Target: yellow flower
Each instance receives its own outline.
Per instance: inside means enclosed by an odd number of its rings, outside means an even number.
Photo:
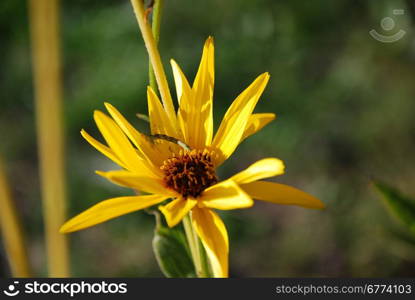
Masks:
[[[215,135],[213,133],[213,116],[212,109],[214,78],[214,49],[213,40],[210,36],[205,43],[199,68],[192,87],[175,61],[171,61],[179,105],[176,120],[172,122],[154,91],[149,87],[147,91],[151,136],[147,136],[136,130],[110,103],[105,105],[111,117],[99,111],[95,111],[94,119],[108,146],[102,144],[82,130],[82,136],[99,151],[123,168],[122,170],[103,172],[97,171],[98,174],[117,184],[150,194],[113,198],[99,203],[70,220],[62,226],[61,232],[70,232],[86,228],[122,215],[161,203],[167,199],[174,199],[167,204],[159,207],[170,227],[176,226],[189,212],[192,217],[192,223],[206,250],[215,277],[228,277],[228,235],[224,224],[214,209],[227,210],[251,207],[255,199],[281,204],[297,205],[309,208],[324,208],[322,202],[316,198],[290,186],[261,180],[284,173],[284,163],[276,158],[267,158],[256,162],[243,171],[226,180],[220,181],[216,175],[216,168],[229,158],[243,140],[261,129],[276,117],[273,113],[254,114],[253,110],[269,80],[269,74],[265,73],[257,77],[234,101],[227,111]]]

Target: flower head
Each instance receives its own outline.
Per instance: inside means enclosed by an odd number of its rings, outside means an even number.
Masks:
[[[94,112],[94,119],[108,146],[101,143],[82,130],[82,136],[95,148],[120,166],[122,170],[105,172],[97,171],[98,174],[117,184],[147,193],[147,195],[120,197],[103,201],[75,217],[62,226],[61,232],[70,232],[86,228],[116,217],[125,214],[158,204],[168,199],[173,199],[168,203],[159,207],[170,227],[179,223],[186,214],[191,213],[193,225],[205,248],[215,277],[227,277],[229,243],[225,226],[215,210],[227,210],[251,207],[256,199],[281,204],[297,205],[310,208],[323,208],[322,202],[314,197],[290,186],[261,180],[284,173],[284,163],[276,158],[267,158],[256,162],[243,171],[225,180],[220,180],[216,174],[216,170],[235,150],[244,139],[260,130],[276,117],[273,113],[254,114],[253,111],[269,79],[269,74],[265,73],[257,77],[234,101],[227,111],[215,135],[213,131],[213,114],[212,110],[214,77],[214,46],[212,38],[208,38],[204,46],[201,62],[194,82],[191,86],[176,61],[171,61],[179,105],[178,113],[173,118],[168,115],[154,91],[149,86],[147,93],[151,135],[148,136],[138,131],[110,104],[105,104],[110,116],[98,111]]]

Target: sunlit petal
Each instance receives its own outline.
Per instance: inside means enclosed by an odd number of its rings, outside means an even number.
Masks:
[[[228,262],[229,244],[227,231],[223,222],[217,214],[210,209],[206,208],[199,208],[196,206],[192,211],[192,215],[193,225],[205,248],[211,265],[214,277],[228,277]]]
[[[169,118],[158,97],[150,86],[147,89],[148,105],[150,122],[151,132],[153,134],[164,134],[168,136],[178,138],[177,134],[173,127]]]
[[[179,105],[181,102],[181,98],[185,95],[189,95],[191,92],[191,88],[188,81],[180,67],[176,62],[176,61],[172,59],[170,60],[172,68],[175,84],[177,97]]]
[[[154,148],[154,144],[152,144],[148,137],[143,134],[134,128],[115,107],[108,103],[104,103],[107,109],[111,116],[117,124],[137,148],[140,155],[143,159],[149,162],[152,170],[158,171],[158,168],[154,168],[154,166],[160,165],[159,156],[161,155]]]
[[[248,122],[242,137],[241,141],[261,130],[264,127],[276,118],[276,115],[272,113],[258,113],[256,114],[252,114],[249,118]]]
[[[246,169],[242,171],[231,177],[232,180],[239,184],[243,184],[275,176],[280,175],[284,173],[284,165],[282,161],[276,158],[266,158],[258,161],[253,164]]]
[[[184,199],[180,197],[180,198],[174,200],[163,206],[159,206],[159,210],[162,212],[166,219],[167,223],[169,227],[172,227],[178,224],[183,218],[197,203],[198,202],[194,199],[189,198],[185,199]]]
[[[101,202],[90,208],[66,222],[61,228],[59,232],[66,233],[83,229],[129,213],[152,206],[161,202],[169,197],[158,195],[147,195],[145,196],[136,196],[112,198]]]
[[[291,205],[295,205],[304,207],[309,208],[320,209],[324,208],[324,204],[320,200],[313,196],[300,190],[290,186],[282,184],[272,182],[260,181],[250,183],[241,185],[241,188],[250,195],[253,199],[261,200],[278,204]]]
[[[190,93],[183,89],[187,86],[182,84],[182,89],[177,90],[179,95],[181,92],[179,114],[181,127],[184,128],[184,132],[185,142],[194,149],[201,149],[211,144],[213,133],[213,114],[212,109],[214,78],[214,49],[213,38],[209,37],[205,43],[201,60],[197,74]],[[175,77],[180,78],[180,82],[185,82],[178,68],[176,67]]]
[[[186,78],[178,64],[172,59],[171,62],[176,87],[177,99],[178,97],[179,108],[177,114],[177,119],[179,127],[183,136],[183,141],[189,144],[192,142],[192,136],[193,132],[189,123],[194,116],[190,113],[193,112],[192,106],[194,101],[192,101],[193,97],[193,92]]]
[[[251,207],[254,203],[250,196],[243,191],[236,183],[231,180],[227,180],[210,187],[204,191],[199,200],[202,206],[218,209],[225,210],[230,210],[235,209],[246,208]]]
[[[103,154],[109,158],[114,162],[120,166],[124,168],[127,168],[124,164],[116,154],[108,147],[104,145],[95,139],[91,136],[84,130],[82,128],[81,133],[82,137],[89,142],[88,143],[90,144],[96,149]]]
[[[148,168],[147,166],[139,156],[127,138],[122,131],[114,121],[109,117],[103,113],[99,111],[94,111],[94,117],[95,121],[101,133],[108,144],[112,150],[126,167],[128,169],[133,171],[135,170],[139,170],[142,168]]]
[[[152,177],[152,174],[147,173],[144,171],[140,173],[134,173],[127,171],[121,170],[116,171],[112,171],[106,172],[96,171],[97,174],[107,179],[116,184],[126,187],[149,193],[164,195],[176,196],[176,194],[165,186],[162,179],[158,178]]]
[[[266,86],[269,79],[269,73],[264,73],[257,78],[254,82],[237,97],[227,111],[215,136],[212,146],[220,151],[220,156],[217,162],[218,165],[228,158],[234,151],[240,142],[251,115],[262,93]]]

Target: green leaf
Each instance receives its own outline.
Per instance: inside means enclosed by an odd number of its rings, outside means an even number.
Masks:
[[[152,212],[155,214],[157,223],[153,240],[153,250],[160,268],[163,273],[166,277],[177,278],[196,277],[195,269],[183,230],[181,225],[178,225],[173,228],[167,227],[161,217],[159,212]]]
[[[391,237],[393,237],[398,240],[412,247],[415,247],[415,236],[413,233],[411,236],[411,232],[402,229],[402,227],[393,226],[389,226],[391,227],[386,228],[386,234],[387,234]]]
[[[382,194],[389,211],[406,225],[407,225],[410,231],[415,234],[415,201],[406,196],[402,195],[398,190],[392,187],[380,182],[374,182],[374,185],[381,194]]]

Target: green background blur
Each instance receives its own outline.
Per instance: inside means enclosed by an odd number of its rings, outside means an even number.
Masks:
[[[319,211],[257,202],[251,209],[222,213],[230,235],[230,272],[233,277],[328,276],[415,276],[415,247],[390,233],[403,229],[389,215],[370,183],[371,178],[385,180],[410,195],[415,195],[415,76],[414,1],[329,0],[261,1],[214,0],[208,1],[166,0],[162,24],[160,48],[170,82],[173,88],[169,59],[175,58],[192,81],[196,71],[205,39],[210,35],[215,37],[216,71],[214,106],[216,128],[230,102],[261,72],[270,71],[271,80],[255,111],[277,113],[277,120],[241,145],[233,156],[219,171],[223,179],[261,158],[275,156],[286,162],[286,174],[275,179],[302,189],[318,197],[327,204],[327,210]],[[99,136],[92,118],[93,109],[104,109],[103,102],[108,100],[143,131],[146,124],[135,119],[135,113],[147,113],[145,92],[148,81],[147,58],[143,43],[129,0],[72,0],[62,2],[62,44],[64,71],[66,149],[68,180],[69,216],[73,216],[101,200],[133,192],[109,183],[94,174],[95,170],[110,170],[116,167],[82,139],[79,132],[82,127],[95,136]],[[0,4],[0,127],[1,137],[0,150],[8,164],[9,176],[27,234],[30,257],[37,275],[46,275],[46,267],[38,172],[30,48],[26,1],[2,0]],[[137,212],[71,235],[72,275],[88,277],[133,276],[162,277],[151,249],[154,218],[143,212]],[[391,35],[402,29],[408,33],[396,43],[380,43],[368,34],[372,28],[385,35]],[[387,33],[379,24],[384,17],[393,17],[396,27]],[[2,251],[0,275],[9,276],[6,261]],[[392,15],[393,9],[405,9],[404,15]]]

